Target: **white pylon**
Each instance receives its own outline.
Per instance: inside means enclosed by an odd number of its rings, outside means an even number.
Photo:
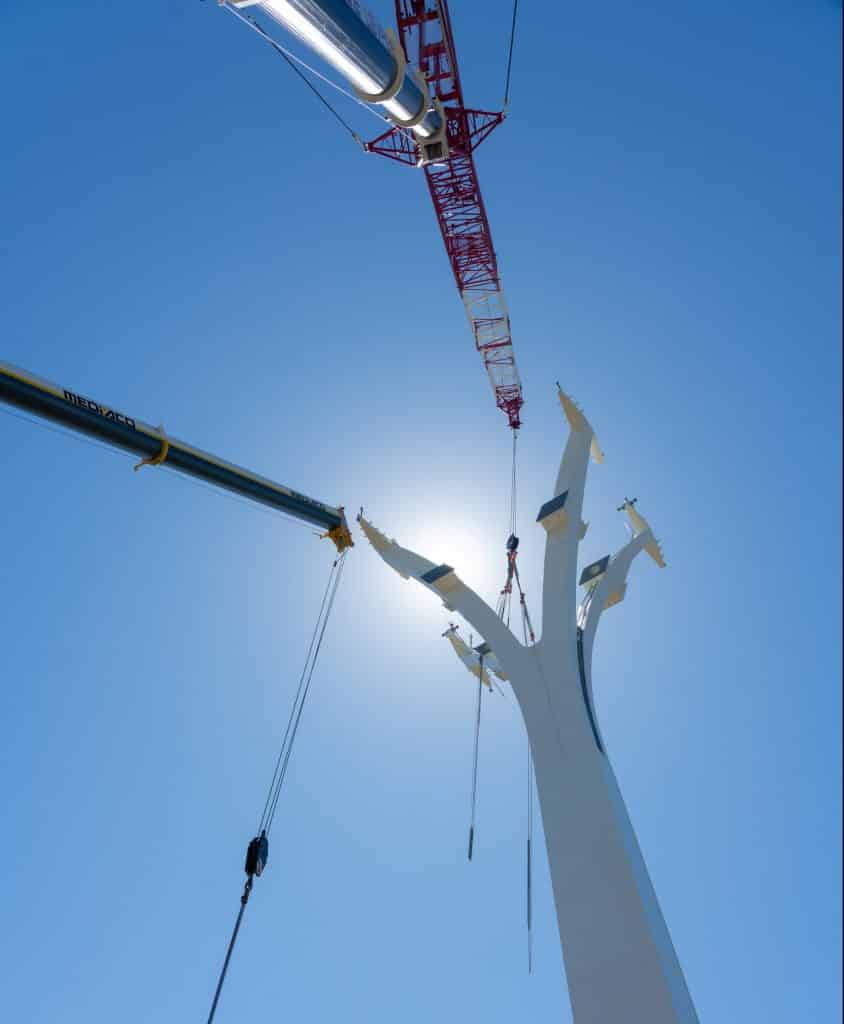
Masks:
[[[643,548],[663,567],[662,552],[647,522],[626,498],[624,505],[635,535],[615,556],[589,566],[582,581],[588,593],[578,610],[576,600],[577,550],[587,528],[581,517],[589,455],[602,462],[603,457],[590,424],[572,400],[560,390],[560,401],[571,429],[552,498],[541,508],[537,520],[547,532],[543,584],[543,635],[538,642],[525,648],[482,599],[460,580],[452,567],[432,562],[388,539],[361,515],[358,522],[380,556],[404,578],[412,577],[436,593],[450,611],[458,611],[489,645],[514,692],[524,720],[533,757],[563,957],[575,1024],[697,1024],[698,1018],[602,740],[592,701],[591,667],[594,638],[602,612],[624,598],[627,574],[633,559]]]

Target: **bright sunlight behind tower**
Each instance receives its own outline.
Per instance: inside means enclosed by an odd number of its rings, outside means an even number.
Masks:
[[[404,1022],[740,1021],[744,1024],[837,1020],[841,1012],[841,539],[841,3],[590,5],[457,0],[276,0],[143,5],[18,5],[5,12],[4,239],[0,397],[5,524],[0,759],[4,771],[3,1018],[29,1024],[272,1019]]]

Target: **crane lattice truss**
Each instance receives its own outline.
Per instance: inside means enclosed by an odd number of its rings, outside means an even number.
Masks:
[[[451,266],[475,340],[495,394],[497,406],[507,415],[510,427],[517,430],[521,424],[522,389],[512,345],[509,314],[500,279],[497,260],[472,152],[504,120],[504,113],[470,109],[465,106],[446,0],[396,0],[396,11],[400,40],[406,59],[417,63],[445,117],[447,153],[443,162],[424,163],[424,171]],[[417,141],[401,127],[393,127],[366,145],[367,150],[415,167],[422,163]]]

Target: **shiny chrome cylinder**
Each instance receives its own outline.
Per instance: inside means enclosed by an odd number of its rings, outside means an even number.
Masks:
[[[388,39],[371,16],[366,13],[355,0],[259,0],[259,4],[234,0],[234,7],[257,6],[301,40],[348,80],[362,99],[380,104],[395,123],[409,127],[423,140],[435,136],[442,128],[442,116],[431,105],[426,86],[406,66],[399,44]]]

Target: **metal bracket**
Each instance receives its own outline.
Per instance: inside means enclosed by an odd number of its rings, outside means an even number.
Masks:
[[[421,156],[416,166],[422,167],[430,163],[445,163],[449,158],[448,125],[444,109],[439,99],[434,96],[432,105],[439,115],[441,123],[440,131],[428,138],[422,139],[417,137],[417,143]],[[431,152],[438,146],[442,147],[435,154]]]
[[[342,518],[341,524],[319,535],[321,539],[329,538],[334,543],[338,551],[341,552],[353,546],[354,542],[345,516],[344,507],[339,505],[339,510]]]
[[[140,460],[134,467],[135,472],[144,466],[157,466],[162,464],[166,459],[169,452],[170,442],[164,431],[163,425],[159,425],[159,431],[161,443],[161,447],[158,453],[152,456],[148,456]]]

